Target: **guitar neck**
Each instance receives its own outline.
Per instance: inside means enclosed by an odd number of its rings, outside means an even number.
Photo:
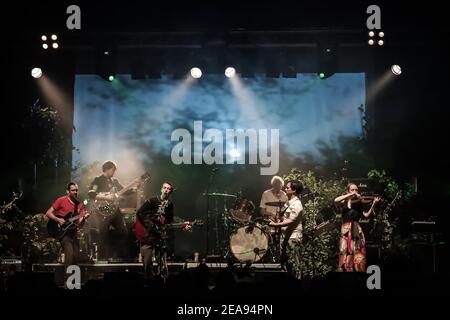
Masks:
[[[175,223],[167,224],[164,226],[172,228],[183,227],[188,224],[192,225],[192,226],[200,224],[201,226],[202,222],[203,221],[196,220],[191,222],[188,221]]]
[[[167,224],[164,226],[171,228],[183,227],[184,226],[188,223],[184,222],[180,222],[182,223],[175,223]]]
[[[120,197],[122,195],[132,187],[137,184],[140,183],[144,183],[149,179],[149,175],[150,174],[146,173],[145,174],[141,176],[141,177],[134,180],[117,193],[117,195]]]
[[[81,215],[78,215],[74,216],[68,219],[68,222],[73,222],[79,219],[80,219]]]
[[[131,183],[126,186],[121,190],[116,194],[119,196],[119,197],[129,190],[134,184],[136,184],[135,180],[134,182]]]

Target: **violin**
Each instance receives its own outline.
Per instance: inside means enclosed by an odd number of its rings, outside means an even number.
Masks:
[[[359,197],[355,196],[351,199],[351,203],[354,204],[358,203],[365,204],[369,204],[373,202],[377,197],[381,199],[382,198],[377,195],[362,195]]]

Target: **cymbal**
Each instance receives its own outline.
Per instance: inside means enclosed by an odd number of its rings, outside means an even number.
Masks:
[[[235,195],[222,193],[203,193],[203,196],[217,196],[230,197],[234,197],[234,198],[238,196]]]
[[[283,207],[285,203],[286,202],[280,201],[276,201],[278,202],[266,202],[265,205],[270,206],[279,207]]]

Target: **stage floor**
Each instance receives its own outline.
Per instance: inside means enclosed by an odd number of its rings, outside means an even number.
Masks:
[[[104,278],[106,273],[118,273],[122,272],[129,273],[143,273],[143,267],[142,263],[82,263],[77,265],[81,268],[81,281],[83,284],[90,280],[100,280]],[[44,263],[40,264],[32,264],[32,272],[49,272],[54,273],[56,284],[60,286],[64,285],[64,265],[60,263]],[[286,273],[282,269],[280,263],[255,263],[248,268],[254,273]],[[169,262],[168,264],[169,274],[175,274],[187,269],[195,270],[202,263],[188,262]],[[228,263],[205,263],[213,275],[220,270],[226,268]],[[245,264],[234,264],[235,269],[245,268]],[[157,265],[155,262],[154,264],[155,268]]]

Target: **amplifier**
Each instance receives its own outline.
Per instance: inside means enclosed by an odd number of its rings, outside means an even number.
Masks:
[[[9,274],[22,271],[22,261],[16,258],[4,257],[0,257],[0,269],[8,274]]]

